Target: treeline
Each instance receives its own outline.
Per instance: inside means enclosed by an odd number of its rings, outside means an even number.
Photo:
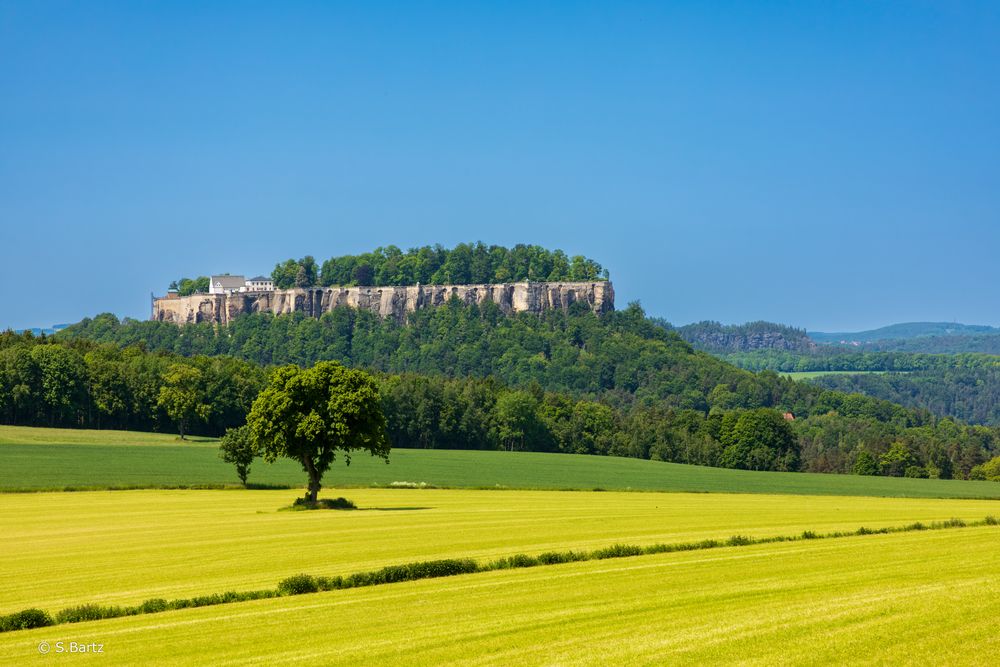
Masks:
[[[807,371],[855,371],[866,374],[820,376],[809,381],[826,388],[846,392],[856,392],[913,408],[924,409],[940,417],[952,417],[973,424],[1000,425],[1000,356],[980,354],[918,354],[899,352],[864,352],[811,355],[758,351],[753,353],[722,355],[724,359],[744,368],[776,370],[784,372]]]
[[[941,354],[898,352],[881,352],[867,351],[845,352],[843,348],[821,347],[807,354],[793,351],[759,350],[717,355],[724,360],[743,369],[755,371],[769,370],[783,372],[853,371],[860,372],[904,372],[934,370],[993,368],[1000,367],[1000,356],[974,353],[964,354]]]
[[[124,321],[104,314],[59,333],[59,340],[89,340],[186,355],[230,355],[261,364],[310,364],[325,358],[386,374],[382,382],[395,446],[463,448],[507,448],[623,455],[706,465],[726,465],[735,419],[763,408],[774,414],[792,413],[794,420],[784,420],[799,447],[798,469],[821,472],[852,472],[859,457],[874,456],[878,474],[922,473],[962,477],[997,452],[997,431],[935,418],[931,413],[856,394],[843,394],[767,372],[756,374],[738,369],[693,348],[646,317],[637,305],[598,317],[585,308],[534,315],[503,316],[492,304],[466,307],[454,300],[443,307],[413,312],[406,326],[349,308],[338,308],[320,318],[260,314],[241,317],[227,327]],[[911,458],[904,467],[879,462],[899,442]]]
[[[459,244],[450,250],[438,245],[403,250],[392,245],[359,255],[345,255],[327,259],[320,267],[311,255],[298,260],[290,259],[276,265],[272,277],[276,288],[327,286],[382,286],[428,284],[482,284],[527,281],[595,281],[608,279],[608,273],[598,262],[579,255],[569,257],[561,250],[549,250],[540,246],[519,244],[511,248],[477,242]]]
[[[952,416],[968,423],[1000,426],[1000,366],[946,368],[902,374],[832,375],[814,378],[813,382],[821,386],[838,391],[855,392],[895,402],[907,406],[926,409],[938,416]]]
[[[709,392],[709,411],[652,403],[601,400],[545,390],[535,381],[524,388],[511,388],[492,378],[469,378],[383,373],[377,375],[392,442],[395,447],[522,450],[622,456],[713,466],[768,470],[797,470],[916,476],[969,477],[998,451],[997,430],[964,426],[948,420],[922,422],[901,408],[860,396],[824,391],[815,398],[813,415],[789,420],[780,408],[739,406],[735,390],[719,385]],[[80,340],[57,343],[50,338],[0,335],[0,419],[8,424],[149,430],[217,435],[241,423],[266,379],[267,370],[233,358],[190,357]]]
[[[0,423],[17,425],[69,427],[176,432],[178,424],[170,415],[170,393],[163,394],[174,376],[193,392],[199,413],[190,425],[190,432],[211,435],[221,434],[227,428],[241,423],[266,379],[266,371],[258,365],[229,357],[182,357],[172,354],[147,352],[140,346],[123,347],[80,340],[58,343],[51,338],[0,332]]]
[[[940,354],[958,354],[975,353],[995,355],[1000,355],[1000,333],[987,334],[927,336],[909,339],[881,340],[872,342],[864,347],[877,351],[897,351],[915,353]]]
[[[277,263],[271,275],[275,288],[280,289],[338,286],[395,286],[457,284],[489,284],[528,281],[541,282],[588,282],[609,280],[609,273],[599,263],[582,255],[568,256],[561,250],[549,250],[540,246],[519,244],[511,248],[478,242],[469,244],[461,243],[448,250],[439,244],[403,250],[393,245],[378,248],[371,252],[333,257],[320,264],[312,255]],[[208,292],[210,280],[206,275],[192,279],[185,277],[171,283],[169,289],[176,289],[181,296]]]

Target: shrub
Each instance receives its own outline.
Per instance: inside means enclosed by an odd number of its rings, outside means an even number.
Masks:
[[[344,578],[341,576],[336,576],[334,577],[316,577],[316,581],[319,589],[323,591],[336,590],[344,588]]]
[[[811,530],[807,530],[802,533],[801,537],[805,540],[818,539],[821,537],[818,534]]]
[[[1000,521],[995,517],[991,515],[989,515],[985,517],[985,524],[988,525],[996,525],[1000,524]]]
[[[145,600],[136,608],[139,613],[143,614],[152,613],[156,613],[165,611],[169,608],[168,603],[165,599],[159,598]]]
[[[923,466],[912,465],[905,468],[904,477],[911,478],[928,478],[929,474]]]
[[[44,611],[36,608],[31,608],[4,616],[0,616],[0,632],[12,631],[50,626],[54,624],[52,617]]]
[[[603,559],[625,557],[643,555],[643,548],[632,545],[616,544],[609,547],[593,551],[591,557],[598,560]]]
[[[567,552],[546,552],[538,555],[537,559],[540,564],[548,565],[578,561],[586,559],[585,554],[571,551]]]
[[[297,498],[290,509],[297,510],[316,510],[320,509],[341,510],[352,510],[357,509],[356,505],[351,500],[341,497],[334,499],[323,498],[313,502],[305,498]]]
[[[87,604],[68,608],[59,611],[55,618],[55,623],[73,623],[106,619],[130,615],[134,615],[136,612],[129,609],[116,606],[103,606],[95,604]]]
[[[493,561],[488,564],[485,569],[491,570],[500,569],[508,569],[532,567],[537,566],[540,562],[538,558],[533,557],[522,554],[518,554],[513,556],[500,558]]]
[[[302,574],[289,577],[279,582],[277,591],[282,595],[296,595],[312,593],[319,591],[320,587],[316,579],[309,575]]]
[[[734,535],[729,538],[726,542],[726,546],[748,546],[754,544],[754,539],[746,536],[738,535]]]
[[[426,578],[433,578],[451,576],[459,574],[476,572],[481,569],[472,559],[444,559],[433,561],[425,561],[385,567],[378,570],[353,574],[343,579],[343,588],[368,586],[400,582]]]

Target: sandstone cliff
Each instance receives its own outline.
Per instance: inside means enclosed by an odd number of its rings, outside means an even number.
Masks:
[[[155,299],[152,319],[180,324],[203,322],[226,324],[242,314],[258,312],[281,314],[300,312],[315,318],[339,306],[347,306],[370,311],[384,317],[390,317],[402,322],[408,313],[422,308],[441,305],[454,296],[466,304],[496,303],[505,314],[521,312],[539,313],[549,310],[567,310],[572,303],[583,302],[596,313],[614,310],[614,291],[610,282],[592,282],[536,283],[523,282],[504,284],[395,286],[385,287],[336,287],[278,290],[272,292],[242,293],[223,295],[197,294],[185,297]]]
[[[697,349],[715,353],[727,353],[760,350],[773,350],[803,352],[808,352],[816,348],[815,342],[810,339],[804,330],[773,323],[759,321],[745,324],[724,326],[717,322],[701,322],[676,328],[677,333]]]

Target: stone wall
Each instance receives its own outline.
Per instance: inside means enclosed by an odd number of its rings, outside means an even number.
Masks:
[[[226,324],[244,313],[267,312],[282,314],[301,312],[312,317],[318,317],[338,306],[347,306],[370,311],[384,317],[390,317],[402,322],[408,313],[421,308],[442,305],[454,296],[466,304],[493,302],[506,314],[521,312],[539,313],[549,310],[567,310],[572,303],[582,301],[595,312],[601,313],[614,310],[614,291],[610,282],[581,282],[539,283],[522,282],[503,284],[398,286],[384,287],[336,287],[278,290],[271,292],[251,292],[222,295],[197,294],[178,298],[162,298],[154,300],[153,319],[180,324],[202,322]]]

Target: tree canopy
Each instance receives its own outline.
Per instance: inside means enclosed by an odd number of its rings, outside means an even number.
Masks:
[[[380,286],[430,284],[482,284],[527,281],[596,281],[608,279],[608,273],[598,262],[580,255],[569,257],[561,250],[549,250],[540,246],[519,244],[511,248],[477,242],[468,244],[461,243],[449,250],[440,245],[412,248],[404,252],[396,246],[381,247],[369,253],[333,257],[323,262],[319,272],[312,255],[298,260],[289,259],[276,265],[272,277],[276,288],[327,286]]]
[[[280,367],[273,374],[267,386],[255,400],[247,419],[254,451],[270,463],[282,456],[298,461],[308,476],[307,502],[316,502],[322,478],[339,453],[349,466],[352,452],[361,450],[387,460],[390,448],[378,387],[373,378],[365,372],[346,368],[337,362],[325,361],[307,369],[291,366]]]

